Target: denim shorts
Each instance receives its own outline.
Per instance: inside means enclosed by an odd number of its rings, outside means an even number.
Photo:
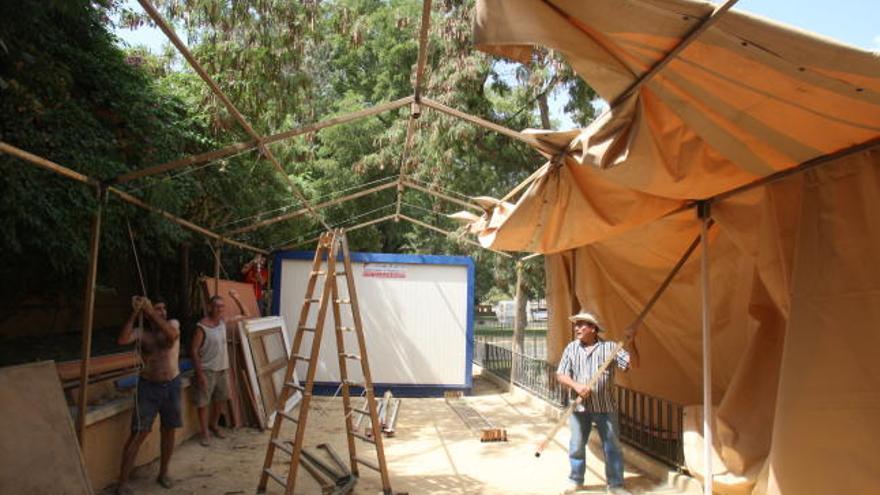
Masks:
[[[171,380],[163,382],[156,382],[139,378],[137,387],[136,406],[132,414],[131,430],[135,432],[150,432],[157,413],[160,417],[161,428],[178,428],[183,427],[181,409],[181,382],[180,375]]]

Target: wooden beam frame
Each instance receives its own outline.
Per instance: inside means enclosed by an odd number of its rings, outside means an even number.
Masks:
[[[302,202],[317,220],[329,230],[329,225],[324,218],[313,209],[308,201],[270,150],[264,144],[263,138],[254,130],[236,107],[199,63],[158,11],[152,5],[148,0],[138,0],[142,7],[164,33],[206,84],[210,87],[211,91],[221,100],[226,108],[235,118],[248,135],[252,137],[261,153],[272,163],[288,184],[288,188],[292,195]]]
[[[303,208],[295,211],[283,214],[257,222],[248,226],[242,227],[228,232],[227,235],[231,236],[253,231],[266,226],[300,216],[308,212],[308,209]],[[314,205],[314,209],[318,210],[365,196],[373,193],[392,188],[397,186],[397,182],[390,182],[364,190],[342,197],[320,203]]]
[[[151,205],[125,192],[113,187],[107,187],[106,191],[115,195],[126,202],[152,212],[159,214],[172,222],[206,237],[250,251],[268,255],[268,251],[237,241],[226,238],[205,228],[176,216],[166,211]],[[17,157],[28,163],[71,179],[88,185],[101,186],[100,181],[43,158],[20,149],[0,140],[0,151]]]

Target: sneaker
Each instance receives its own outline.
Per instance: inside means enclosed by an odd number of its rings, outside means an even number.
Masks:
[[[159,475],[156,480],[159,485],[166,489],[170,489],[173,487],[173,483],[170,477],[166,475]]]
[[[568,494],[575,494],[584,489],[583,482],[579,482],[574,480],[568,479],[568,489],[563,493]]]
[[[609,487],[607,493],[611,495],[631,495],[633,494],[622,486],[618,486],[620,487]]]

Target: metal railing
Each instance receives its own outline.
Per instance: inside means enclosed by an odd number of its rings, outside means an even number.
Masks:
[[[680,469],[684,468],[683,443],[683,408],[680,404],[621,386],[616,386],[621,440],[642,452],[673,467]]]
[[[621,386],[615,386],[619,412],[620,436],[621,440],[641,452],[672,467],[680,470],[684,468],[683,446],[683,407],[673,402]],[[561,408],[569,404],[568,389],[557,381],[554,366],[544,360],[513,352],[510,348],[477,338],[475,342],[474,362],[505,381],[509,381],[554,405]]]

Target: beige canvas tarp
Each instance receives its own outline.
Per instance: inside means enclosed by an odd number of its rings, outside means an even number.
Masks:
[[[693,209],[680,210],[690,201],[709,198],[771,174],[879,138],[880,125],[880,63],[877,56],[731,10],[647,84],[585,130],[537,134],[547,148],[569,147],[571,154],[547,167],[515,204],[502,204],[477,226],[479,239],[488,248],[546,253],[551,323],[550,358],[556,358],[570,336],[565,316],[582,307],[598,312],[618,338],[700,230]],[[807,172],[712,203],[710,258],[713,365],[712,388],[715,405],[716,490],[722,493],[880,493],[880,458],[873,444],[880,436],[880,364],[876,359],[880,338],[880,150],[870,146]],[[674,46],[713,6],[703,2],[594,0],[590,1],[480,0],[475,35],[479,48],[523,60],[534,44],[556,49],[602,97],[611,100]],[[633,388],[688,404],[701,403],[701,347],[699,255],[694,255],[648,316],[638,336],[644,366],[623,378]],[[687,434],[687,461],[693,472],[702,470],[701,438],[696,430]]]

